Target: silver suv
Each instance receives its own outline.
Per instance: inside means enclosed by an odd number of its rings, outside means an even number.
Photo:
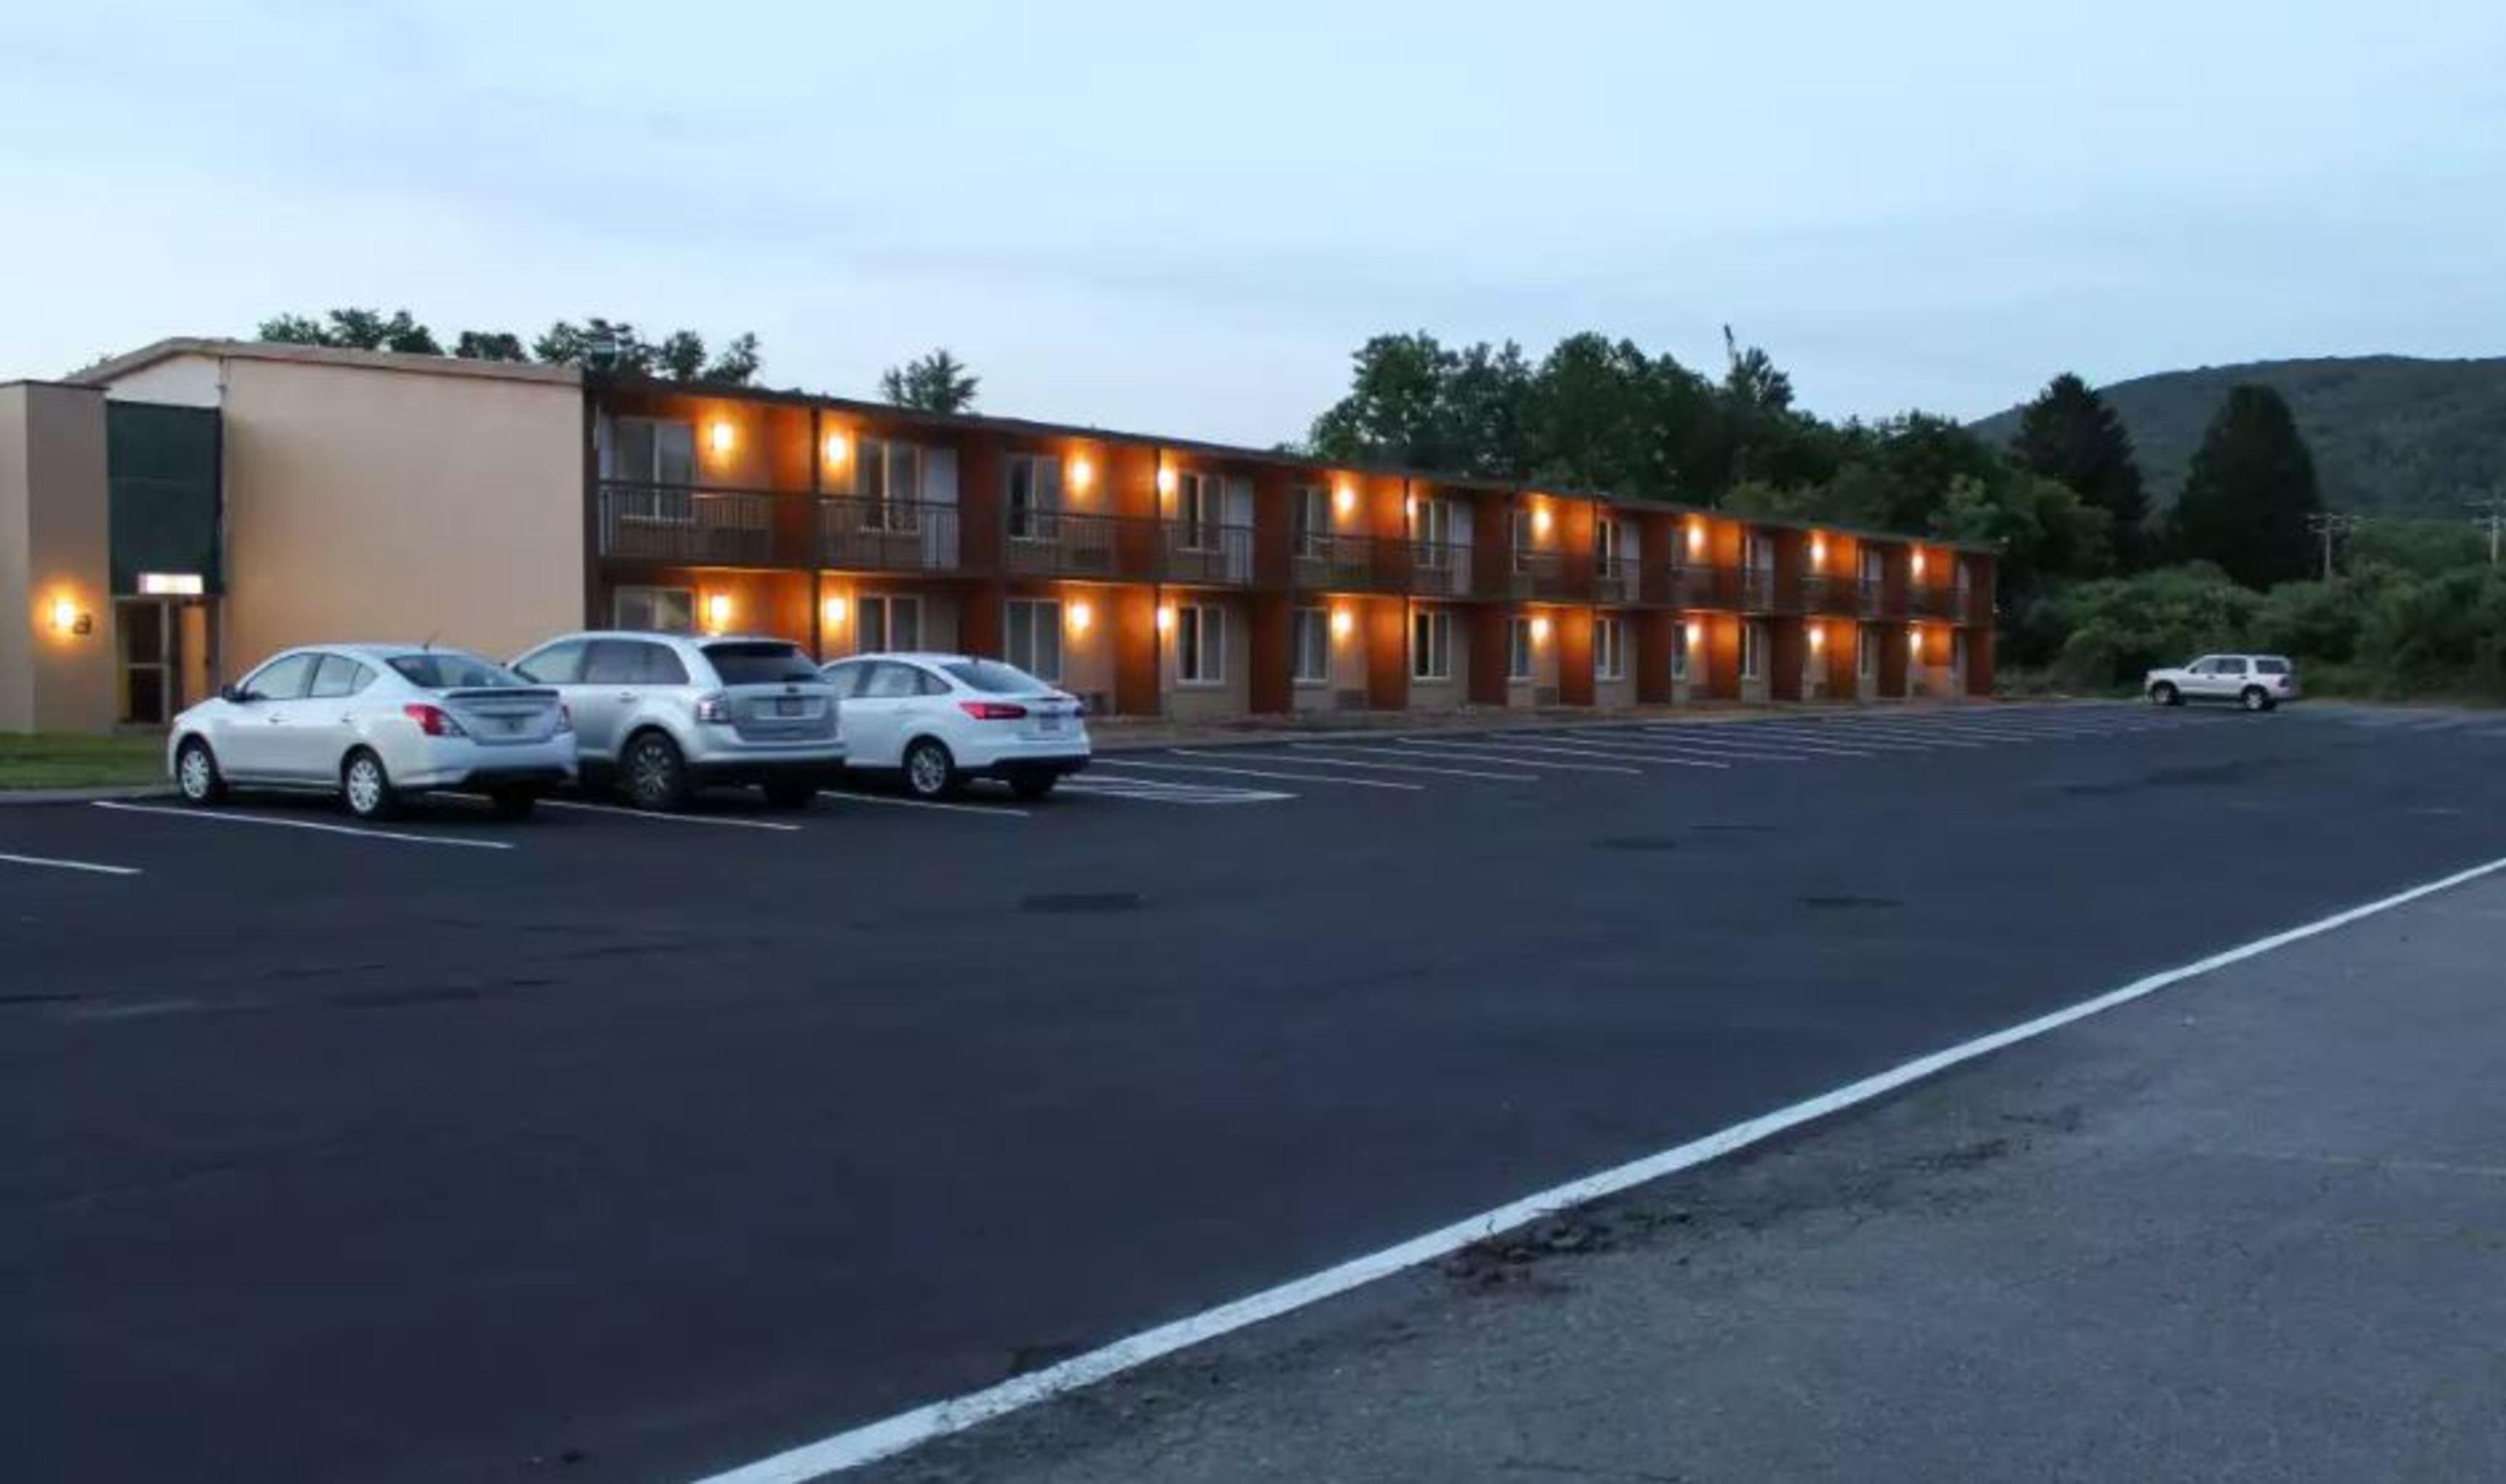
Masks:
[[[800,808],[841,773],[845,757],[836,693],[802,648],[782,639],[752,636],[689,637],[659,632],[572,633],[544,643],[513,660],[512,668],[528,680],[557,689],[573,716],[585,781],[613,780],[630,803],[645,809],[677,809],[701,786],[759,785],[774,807]]]

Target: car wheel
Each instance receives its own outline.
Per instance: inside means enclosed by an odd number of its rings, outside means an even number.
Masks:
[[[646,731],[629,740],[622,760],[621,777],[627,802],[640,809],[659,811],[677,810],[688,802],[690,787],[683,756],[673,740],[660,731]]]
[[[2178,688],[2170,683],[2161,682],[2151,688],[2148,695],[2155,705],[2170,707],[2182,705],[2182,698]]]
[[[958,781],[952,756],[944,744],[935,739],[926,737],[913,742],[905,752],[903,773],[908,792],[918,797],[935,798],[949,795],[957,789]]]
[[[2261,687],[2249,686],[2240,692],[2240,701],[2246,712],[2257,713],[2272,710],[2274,704],[2273,698]]]
[[[196,737],[186,740],[178,749],[175,768],[176,782],[181,797],[189,804],[206,806],[221,802],[226,795],[226,787],[212,751],[205,741]]]
[[[381,760],[369,749],[359,748],[348,756],[343,765],[341,779],[342,798],[350,813],[360,819],[378,820],[391,817],[397,811],[398,799]]]
[[[538,793],[530,788],[493,790],[489,796],[492,811],[496,818],[504,820],[519,820],[527,818],[533,813],[538,800]]]
[[[1053,773],[1031,773],[1016,776],[1011,781],[1011,788],[1015,796],[1020,800],[1031,801],[1044,799],[1054,792],[1059,776]]]
[[[772,809],[793,810],[807,807],[815,798],[818,790],[815,780],[775,780],[763,785],[762,790],[767,802]]]

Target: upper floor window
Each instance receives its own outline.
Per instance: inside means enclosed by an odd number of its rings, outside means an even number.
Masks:
[[[1295,554],[1302,556],[1316,556],[1324,553],[1333,524],[1332,509],[1328,492],[1322,485],[1307,484],[1294,488],[1292,502],[1292,527]]]
[[[1620,519],[1607,515],[1597,515],[1594,521],[1594,550],[1597,575],[1603,578],[1614,578],[1621,575],[1623,562],[1622,535],[1623,527]]]
[[[1054,517],[1062,508],[1063,479],[1061,459],[1051,455],[1016,454],[1008,459],[1007,521],[1009,537],[1021,540],[1052,540],[1056,534]]]
[[[1418,566],[1434,569],[1450,567],[1453,525],[1451,501],[1439,497],[1421,497],[1412,503],[1409,518],[1413,540],[1416,547],[1415,561]]]
[[[604,476],[615,480],[684,486],[695,483],[696,456],[694,424],[686,421],[621,416],[611,420]]]
[[[866,439],[861,442],[856,466],[856,492],[861,501],[861,528],[907,532],[918,529],[925,465],[924,450],[913,444],[890,441]]]
[[[1224,481],[1216,475],[1184,471],[1179,477],[1175,501],[1175,513],[1184,546],[1190,549],[1215,549],[1219,547],[1224,506]]]
[[[1519,573],[1527,572],[1530,568],[1534,543],[1533,518],[1529,510],[1517,509],[1511,512],[1512,552],[1514,569]]]

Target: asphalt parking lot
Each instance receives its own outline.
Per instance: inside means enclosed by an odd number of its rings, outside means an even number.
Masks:
[[[371,830],[319,804],[63,806],[0,810],[1,1054],[9,1114],[0,1158],[11,1479],[233,1477],[689,1479],[1039,1364],[1717,1127],[2134,977],[2506,853],[2506,717],[2301,706],[2276,714],[2019,705],[1160,749],[1112,757],[1046,802],[976,795],[948,809],[850,794],[795,817],[725,801],[679,819],[571,805],[513,826],[450,803]]]

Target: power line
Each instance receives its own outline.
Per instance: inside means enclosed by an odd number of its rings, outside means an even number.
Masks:
[[[2473,525],[2487,529],[2489,548],[2488,558],[2491,566],[2500,565],[2501,548],[2506,545],[2506,496],[2497,496],[2467,503],[2477,512],[2473,517]]]
[[[2323,558],[2322,577],[2328,583],[2333,577],[2334,545],[2337,537],[2345,535],[2356,528],[2363,518],[2355,514],[2326,512],[2307,515],[2306,520],[2309,532],[2321,537]]]

